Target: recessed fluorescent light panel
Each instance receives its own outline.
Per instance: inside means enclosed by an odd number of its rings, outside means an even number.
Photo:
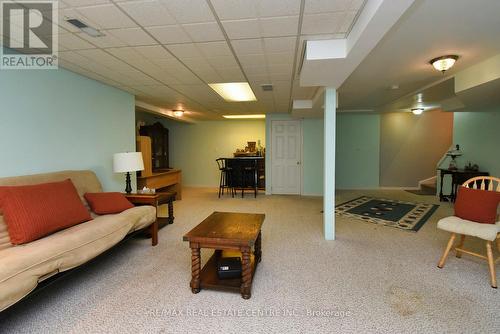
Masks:
[[[232,102],[236,102],[255,101],[257,100],[250,86],[247,82],[235,82],[231,83],[213,83],[208,85],[223,98],[227,101]]]
[[[224,118],[231,119],[263,119],[265,118],[265,114],[249,114],[247,115],[223,115]]]

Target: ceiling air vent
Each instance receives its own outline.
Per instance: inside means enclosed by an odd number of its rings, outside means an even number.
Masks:
[[[77,19],[67,19],[66,21],[76,27],[80,29],[87,27],[88,27],[88,25]]]
[[[261,87],[263,91],[273,91],[273,85],[271,84],[262,84]]]
[[[79,29],[83,32],[93,37],[100,37],[104,36],[104,34],[98,30],[94,28],[89,26],[85,23],[77,19],[73,18],[67,18],[66,21],[67,22],[72,25]]]

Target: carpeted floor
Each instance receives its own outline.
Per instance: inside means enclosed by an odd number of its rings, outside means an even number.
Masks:
[[[498,332],[500,327],[498,312],[500,305],[499,291],[490,288],[486,262],[465,255],[460,260],[451,255],[444,269],[440,270],[435,266],[448,238],[448,234],[435,230],[438,218],[451,214],[452,208],[444,202],[418,233],[411,233],[337,216],[337,241],[324,241],[322,233],[322,199],[291,196],[267,196],[217,199],[215,190],[201,189],[186,189],[183,200],[175,203],[175,224],[160,230],[160,245],[151,248],[149,240],[137,239],[124,244],[71,278],[0,314],[0,332],[5,333],[330,333],[335,332],[358,333],[408,333],[421,332],[446,333]],[[190,251],[181,236],[214,211],[264,212],[267,217],[263,227],[263,259],[257,271],[250,300],[243,300],[238,294],[208,291],[193,295],[190,290]],[[341,191],[337,197],[337,204],[362,195],[412,201],[423,201],[421,196],[402,191]],[[481,243],[472,242],[472,249],[482,247]]]

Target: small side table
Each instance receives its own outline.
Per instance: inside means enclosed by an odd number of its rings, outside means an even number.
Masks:
[[[173,224],[174,220],[173,207],[173,201],[175,200],[176,194],[175,192],[161,192],[153,194],[140,194],[138,193],[124,194],[127,199],[133,204],[137,206],[140,205],[150,205],[155,207],[158,211],[158,207],[163,204],[168,204],[168,217],[158,217],[158,213],[156,223],[159,229],[169,224]],[[157,234],[152,229],[151,235],[154,245],[158,244],[157,243]]]

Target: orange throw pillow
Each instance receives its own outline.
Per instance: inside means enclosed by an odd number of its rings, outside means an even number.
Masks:
[[[12,244],[22,244],[30,242],[55,232],[92,219],[80,198],[75,187],[70,179],[61,182],[47,183],[34,185],[20,186],[4,186],[0,187],[0,207],[3,211],[4,219],[7,225],[10,238]]]
[[[458,190],[457,199],[455,203],[455,216],[468,220],[480,223],[491,224],[496,224],[497,209],[500,202],[500,192],[472,189],[461,186]]]
[[[117,192],[102,192],[100,193],[86,193],[84,196],[93,212],[100,215],[119,213],[135,206],[121,193]]]

